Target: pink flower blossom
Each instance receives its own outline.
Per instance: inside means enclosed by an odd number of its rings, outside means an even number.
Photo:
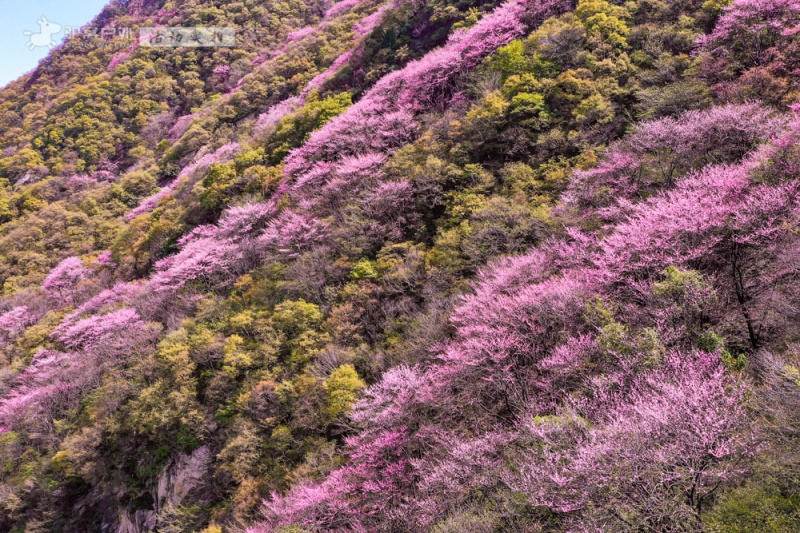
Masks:
[[[89,278],[91,274],[91,270],[84,265],[82,260],[76,257],[66,258],[54,268],[50,272],[42,283],[42,289],[48,293],[53,297],[60,298],[76,298],[78,285],[83,281]]]
[[[13,341],[31,325],[36,322],[36,316],[25,306],[18,306],[0,315],[0,344],[5,344]]]
[[[56,339],[70,349],[87,349],[109,342],[109,336],[126,336],[131,330],[144,327],[144,323],[134,309],[121,309],[104,315],[95,315],[77,322],[61,331],[54,334]]]

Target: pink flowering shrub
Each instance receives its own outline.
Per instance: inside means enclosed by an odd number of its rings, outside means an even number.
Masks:
[[[422,529],[428,529],[452,510],[468,505],[473,494],[478,491],[492,492],[503,484],[504,458],[516,435],[499,428],[474,438],[466,438],[461,434],[440,432],[435,441],[435,447],[448,452],[440,454],[428,454],[425,458],[412,462],[419,477],[412,500],[411,506],[414,510],[413,523]]]
[[[327,230],[327,224],[312,217],[295,213],[291,211],[285,211],[273,220],[258,239],[258,245],[288,258],[296,258],[301,254],[323,238]]]
[[[214,76],[216,76],[222,79],[226,79],[229,74],[231,69],[229,65],[222,64],[215,66],[212,72]]]
[[[360,36],[366,36],[379,24],[385,13],[389,9],[389,5],[387,4],[382,6],[377,10],[357,23],[353,27],[353,31]]]
[[[369,107],[365,97],[342,114],[333,119],[320,130],[312,134],[310,139],[299,149],[292,152],[287,158],[286,171],[298,176],[312,169],[313,160],[333,160],[343,157],[356,157],[369,152],[383,152],[393,147],[398,147],[410,141],[418,130],[412,114],[404,111],[389,112],[381,115],[375,107]]]
[[[97,386],[99,378],[110,365],[117,364],[134,354],[153,347],[154,341],[160,330],[140,319],[138,314],[133,309],[122,309],[103,315],[96,315],[54,332],[53,338],[69,349],[78,351],[63,352],[41,350],[35,354],[30,364],[13,380],[11,389],[0,400],[0,433],[21,425],[37,431],[51,431],[53,420],[66,410],[74,407],[85,389]]]
[[[629,153],[639,159],[640,165],[658,173],[660,181],[670,185],[682,169],[740,159],[760,142],[765,142],[778,133],[785,124],[785,120],[757,102],[737,105],[729,104],[708,109],[690,111],[675,119],[669,117],[641,124],[634,133],[621,142]]]
[[[218,222],[218,231],[220,235],[230,237],[240,237],[253,236],[265,227],[268,221],[272,219],[275,215],[275,211],[274,207],[266,203],[256,203],[232,207],[225,211]]]
[[[246,257],[244,249],[236,242],[230,239],[222,240],[212,237],[207,237],[194,240],[188,243],[178,254],[166,258],[158,262],[155,267],[156,271],[150,279],[150,287],[157,291],[171,293],[178,290],[191,283],[196,281],[212,283],[219,280],[234,278],[237,272],[243,272],[243,263]]]
[[[265,521],[247,529],[247,533],[272,533],[283,527],[300,524],[304,526],[315,527],[324,524],[328,531],[343,531],[361,526],[358,519],[348,508],[342,489],[346,486],[342,471],[334,471],[323,483],[299,483],[285,498],[275,494],[272,500],[264,502]]]
[[[414,450],[405,427],[399,427],[349,439],[346,443],[351,447],[350,464],[343,473],[348,486],[346,491],[358,495],[361,510],[367,514],[387,513],[390,517],[395,510],[399,511],[399,504],[402,500],[403,494],[409,490],[414,475],[411,459]]]
[[[217,226],[207,225],[199,226],[178,241],[180,251],[159,261],[155,267],[155,272],[147,285],[157,293],[172,294],[188,285],[196,283],[211,284],[230,279],[253,268],[267,252],[262,246],[268,242],[273,242],[280,249],[288,253],[293,246],[298,250],[303,248],[302,242],[312,242],[315,237],[314,223],[304,224],[301,217],[295,217],[290,213],[285,213],[276,219],[274,202],[250,204],[239,207],[233,207],[224,212]]]
[[[120,282],[109,289],[105,289],[83,303],[73,312],[64,317],[61,324],[55,330],[56,334],[65,331],[65,329],[72,326],[85,315],[95,314],[102,310],[106,310],[118,304],[129,304],[138,296],[141,291],[141,284],[133,282]]]
[[[133,54],[137,47],[138,43],[134,41],[128,49],[123,50],[119,52],[114,55],[109,63],[108,68],[109,71],[113,71],[118,65],[128,60]]]
[[[215,150],[214,152],[207,153],[197,158],[189,165],[184,168],[178,176],[181,177],[194,176],[195,172],[206,170],[211,166],[217,164],[224,163],[231,160],[240,151],[240,145],[237,143],[228,143]]]
[[[71,351],[61,352],[46,350],[37,352],[28,366],[13,380],[11,389],[0,400],[0,432],[21,424],[33,429],[50,431],[53,419],[66,409],[73,408],[85,389],[97,386],[100,377],[106,369],[123,361],[135,354],[152,349],[160,328],[144,322],[134,309],[120,309],[104,315],[94,315],[73,324],[65,323],[53,333],[52,338]]]
[[[612,146],[597,166],[588,170],[576,171],[565,196],[566,202],[582,212],[597,213],[607,220],[614,220],[625,208],[624,203],[617,200],[647,195],[655,188],[671,187],[675,180],[690,170],[707,164],[738,160],[779,133],[786,125],[785,119],[776,116],[767,108],[755,103],[719,106],[706,110],[690,111],[677,118],[669,117],[641,124],[632,134]]]
[[[74,191],[84,189],[97,185],[97,181],[92,177],[84,175],[73,175],[67,179],[66,184],[69,188],[69,189]]]
[[[309,82],[303,92],[304,95],[306,95],[315,89],[317,89],[340,69],[353,57],[355,50],[350,50],[337,57],[327,69],[316,76]]]
[[[308,527],[322,528],[327,531],[368,530],[377,518],[386,517],[398,524],[407,521],[402,516],[401,504],[414,478],[406,427],[378,432],[365,439],[352,439],[347,442],[352,451],[349,465],[333,473],[319,485],[301,485],[287,497],[273,496],[273,501],[265,502],[266,523],[247,530],[251,533],[275,531],[282,527],[297,524]],[[353,499],[358,502],[358,507],[350,507]]]
[[[99,183],[112,183],[116,181],[118,177],[116,173],[117,172],[116,167],[112,167],[114,171],[110,170],[100,170],[96,171],[91,174],[92,179]]]
[[[309,242],[315,238],[313,223],[304,224],[301,217],[295,217],[290,213],[285,213],[276,219],[274,203],[257,203],[229,209],[222,216],[217,226],[206,225],[198,227],[179,241],[180,251],[159,261],[148,285],[158,293],[171,294],[194,282],[213,283],[230,279],[253,268],[266,253],[262,246],[270,241],[280,248],[296,246],[298,250],[304,246],[298,242]]]
[[[720,96],[727,99],[741,100],[755,97],[768,98],[773,102],[787,104],[798,87],[796,77],[790,74],[796,72],[798,65],[797,59],[800,5],[796,0],[736,0],[725,9],[711,34],[698,37],[697,44],[702,75]]]
[[[42,289],[48,293],[52,298],[64,298],[71,301],[77,298],[78,294],[78,287],[80,283],[88,279],[91,275],[92,271],[84,265],[82,260],[76,257],[66,258],[54,268],[50,272],[42,283]]]
[[[745,465],[742,460],[753,456],[755,449],[743,403],[745,390],[741,383],[728,375],[716,356],[701,353],[694,355],[676,353],[671,356],[666,365],[637,379],[630,392],[615,393],[584,420],[579,412],[566,412],[558,417],[531,419],[524,424],[523,445],[516,460],[521,467],[519,473],[508,473],[506,479],[512,488],[523,493],[533,505],[546,507],[568,516],[568,523],[577,529],[656,528],[665,523],[680,524],[687,528],[698,527],[702,510],[720,486],[735,479]]]
[[[36,321],[36,316],[29,310],[27,306],[18,306],[0,315],[0,344],[6,344],[12,342],[31,325]]]
[[[698,39],[698,43],[703,49],[712,53],[727,54],[736,59],[745,67],[768,60],[771,48],[777,44],[782,37],[794,35],[800,30],[797,21],[800,14],[800,4],[794,0],[736,0],[724,8],[722,15],[711,33]]]
[[[316,26],[308,26],[289,33],[287,35],[286,41],[290,43],[301,40],[310,35],[316,30]]]
[[[295,197],[299,198],[299,206],[322,217],[335,213],[340,213],[344,210],[351,199],[357,197],[361,191],[377,184],[382,175],[381,167],[386,160],[386,155],[371,152],[362,155],[344,158],[335,166],[320,164],[299,179],[292,188]]]
[[[185,115],[179,118],[178,119],[170,130],[168,134],[168,139],[172,142],[174,142],[181,138],[188,130],[192,122],[197,116],[193,114],[188,114],[190,115]]]
[[[721,166],[708,168],[679,182],[674,190],[632,208],[627,221],[619,225],[614,233],[602,242],[608,260],[613,262],[613,269],[618,272],[629,272],[650,268],[659,269],[671,264],[692,264],[700,260],[709,261],[715,256],[720,259],[729,256],[731,247],[745,248],[778,238],[786,232],[784,222],[797,200],[797,183],[769,187],[754,185],[748,177],[746,167]]]
[[[147,198],[141,201],[140,204],[126,215],[126,220],[132,220],[138,216],[148,213],[155,209],[163,199],[175,192],[175,191],[180,184],[178,177],[174,181],[160,189],[159,191]]]
[[[0,401],[0,434],[10,431],[14,426],[24,421],[35,421],[38,417],[52,418],[54,414],[68,406],[73,405],[77,395],[75,394],[76,384],[67,382],[59,382],[36,387],[25,387],[14,391]]]
[[[257,137],[263,135],[277,126],[284,117],[301,107],[303,103],[303,99],[299,97],[291,97],[270,107],[266,112],[259,115],[253,127],[253,134]]]
[[[112,269],[117,267],[117,263],[113,260],[113,254],[110,250],[106,250],[101,252],[96,259],[97,264],[103,267]]]
[[[417,227],[419,218],[415,207],[413,186],[407,181],[383,182],[369,190],[358,204],[349,210],[350,222],[361,228],[360,230],[368,241],[378,243],[386,241],[402,241],[404,236]]]
[[[296,177],[310,170],[315,161],[331,161],[334,156],[355,156],[368,151],[386,152],[408,142],[416,133],[418,127],[413,119],[416,115],[449,100],[462,76],[479,64],[486,56],[520,35],[531,26],[568,8],[566,2],[548,0],[544,2],[512,1],[502,5],[471,28],[454,34],[446,45],[409,64],[403,69],[384,77],[357,103],[313,134],[304,146],[292,152],[287,159],[286,172]]]
[[[401,365],[386,371],[382,376],[381,380],[367,389],[364,393],[361,401],[354,406],[351,418],[367,427],[395,427],[413,425],[414,421],[413,414],[415,410],[425,409],[427,404],[433,400],[430,376],[420,368]]]
[[[126,215],[126,220],[132,220],[136,217],[150,212],[158,206],[163,199],[174,194],[197,178],[197,174],[208,169],[211,165],[225,163],[233,158],[240,148],[239,144],[235,143],[230,143],[221,147],[212,153],[208,153],[198,158],[192,163],[182,170],[177,178],[153,195],[143,200],[140,204]]]
[[[324,18],[326,19],[330,19],[342,14],[348,11],[360,3],[361,0],[342,0],[333,4],[326,12]]]
[[[132,309],[122,309],[103,315],[93,315],[55,333],[55,338],[69,349],[80,349],[102,348],[104,351],[113,345],[113,340],[126,341],[125,337],[133,330],[145,328],[145,324],[141,319],[136,311]]]
[[[726,368],[732,356],[708,334],[716,330],[757,350],[783,319],[775,309],[796,316],[795,268],[797,257],[798,194],[796,136],[761,106],[744,103],[645,124],[611,149],[595,170],[580,172],[564,199],[575,202],[582,184],[613,188],[618,209],[599,233],[586,233],[574,228],[525,255],[497,260],[485,268],[450,316],[451,337],[435,346],[426,366],[398,366],[368,388],[350,415],[359,432],[348,440],[348,462],[319,483],[306,482],[265,502],[266,521],[252,531],[276,531],[289,524],[328,531],[365,530],[388,526],[402,530],[427,531],[443,517],[493,498],[522,497],[530,509],[547,509],[547,524],[558,530],[697,529],[720,488],[734,485],[759,447],[745,408],[745,383]],[[336,161],[312,165],[295,191],[310,184],[344,187],[347,182]],[[381,191],[381,197],[411,196],[403,184],[382,183],[379,170],[376,184],[363,188],[364,210],[380,221],[380,200],[368,191]],[[608,211],[608,203],[583,200],[589,216]],[[312,194],[303,192],[301,206],[319,210]],[[370,183],[370,174],[355,171],[356,183]],[[359,160],[348,155],[348,166]]]
[[[7,430],[20,424],[36,431],[52,431],[52,421],[67,409],[73,408],[85,390],[97,386],[99,378],[107,368],[125,361],[133,355],[153,349],[160,328],[143,321],[134,309],[120,309],[103,315],[94,315],[78,321],[66,321],[53,332],[52,338],[70,351],[62,352],[41,349],[34,355],[30,364],[12,380],[10,390],[0,397],[0,428]]]
[[[500,416],[516,416],[527,407],[527,402],[542,380],[542,369],[536,364],[557,346],[561,331],[575,329],[574,319],[583,307],[589,289],[576,279],[555,277],[542,282],[523,285],[510,293],[489,290],[490,301],[483,294],[467,297],[464,305],[456,309],[452,319],[458,330],[458,340],[446,346],[439,357],[441,361],[434,374],[436,384],[458,400],[452,405],[461,409],[476,409],[475,416],[488,406]],[[534,412],[549,412],[553,406],[542,389],[539,403]]]
[[[680,265],[691,268],[706,268],[722,273],[716,279],[726,293],[735,298],[747,328],[750,345],[757,347],[768,321],[759,320],[771,305],[760,297],[768,287],[784,286],[789,280],[788,273],[765,268],[764,262],[770,256],[778,265],[783,263],[781,256],[793,249],[794,237],[787,228],[797,221],[798,181],[772,186],[753,184],[748,177],[746,166],[709,168],[680,182],[675,190],[632,208],[629,217],[602,244],[604,256],[600,264],[619,275],[632,276],[659,271],[669,265]]]

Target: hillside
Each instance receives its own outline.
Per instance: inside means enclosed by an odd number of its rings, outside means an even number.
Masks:
[[[34,70],[0,91],[0,532],[418,532],[449,533],[613,531],[791,532],[800,530],[800,6],[796,0],[487,0],[264,0],[113,0],[88,27],[59,46]],[[140,28],[224,27],[237,33],[234,47],[147,47]]]

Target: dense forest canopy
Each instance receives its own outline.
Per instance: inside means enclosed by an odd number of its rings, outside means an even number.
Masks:
[[[788,532],[800,530],[800,6],[798,0],[186,0],[113,0],[86,29],[55,48],[37,69],[0,90],[0,530],[16,532],[202,532],[207,533],[647,531]],[[218,27],[236,30],[234,47],[144,47],[137,31],[155,27]]]

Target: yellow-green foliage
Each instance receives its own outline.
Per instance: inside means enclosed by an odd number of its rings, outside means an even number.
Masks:
[[[653,288],[654,293],[660,296],[674,299],[678,299],[686,296],[690,291],[696,291],[708,288],[707,284],[703,279],[702,275],[696,271],[692,270],[682,270],[674,266],[669,266],[663,272],[663,280],[654,283]]]
[[[217,210],[225,205],[226,199],[224,195],[234,183],[238,177],[233,163],[226,163],[211,166],[202,181],[204,189],[200,196],[201,205],[212,210]]]
[[[241,371],[254,366],[255,360],[252,354],[247,351],[244,347],[245,342],[243,338],[237,335],[232,335],[227,340],[223,349],[223,370],[234,375]]]
[[[353,267],[350,274],[350,278],[354,280],[369,279],[374,279],[378,277],[378,274],[374,266],[373,262],[367,259],[360,259]]]
[[[793,365],[785,365],[782,369],[782,375],[788,380],[800,387],[800,369]]]
[[[4,178],[0,178],[0,224],[7,222],[13,218],[14,214],[11,203],[11,198],[8,189],[9,181]]]
[[[45,349],[52,346],[52,342],[50,338],[51,333],[61,321],[65,313],[55,311],[51,311],[30,328],[26,329],[16,343],[23,352],[23,353],[31,356],[40,349]]]
[[[291,300],[280,303],[276,306],[271,319],[276,328],[282,331],[290,338],[295,336],[308,330],[319,326],[323,318],[323,314],[318,306],[301,299],[293,301]]]
[[[327,413],[330,417],[334,418],[348,411],[357,398],[358,393],[366,387],[365,383],[358,375],[352,364],[344,364],[334,370],[324,383],[324,387],[329,396]]]
[[[582,20],[590,35],[600,37],[606,42],[616,47],[627,48],[627,37],[629,33],[629,29],[625,21],[631,17],[628,11],[623,7],[612,4],[604,0],[579,0],[574,13]]]
[[[604,98],[600,93],[595,93],[582,101],[573,111],[573,114],[579,122],[594,122],[600,124],[605,124],[610,122],[614,117],[613,107],[608,99]]]
[[[229,440],[217,457],[223,464],[223,470],[229,473],[238,481],[242,481],[251,475],[257,473],[258,464],[260,460],[264,442],[260,436],[257,429],[252,423],[241,421],[235,426],[235,436]]]
[[[143,365],[155,365],[149,371],[158,370],[157,377],[154,383],[142,389],[138,396],[131,403],[129,423],[132,427],[157,437],[165,437],[178,426],[195,427],[202,422],[201,410],[197,400],[196,391],[197,384],[195,376],[196,365],[191,355],[192,351],[201,349],[209,337],[201,327],[196,335],[185,326],[166,337],[159,345],[157,355],[151,360],[143,361]],[[188,328],[192,329],[192,324],[187,324]]]
[[[153,193],[157,185],[157,181],[152,172],[139,170],[131,172],[122,177],[119,182],[120,187],[127,193],[138,198],[145,197]]]
[[[723,495],[705,518],[705,524],[708,531],[716,533],[788,533],[800,530],[800,495],[795,491],[784,489],[768,480],[754,480]]]
[[[645,328],[639,331],[634,331],[628,326],[618,322],[612,321],[601,328],[597,341],[598,345],[615,356],[622,357],[628,359],[635,355],[642,358],[645,363],[652,365],[656,365],[661,363],[666,352],[666,348],[661,343],[657,332],[651,328]]]
[[[490,61],[492,68],[498,71],[506,78],[517,73],[528,69],[530,62],[530,57],[526,56],[524,43],[520,40],[515,40],[505,46],[499,48]]]
[[[316,90],[310,93],[304,106],[283,118],[271,138],[268,148],[270,161],[277,163],[287,154],[289,150],[302,144],[314,130],[318,129],[334,117],[346,110],[352,103],[351,95],[345,91],[322,99]]]

